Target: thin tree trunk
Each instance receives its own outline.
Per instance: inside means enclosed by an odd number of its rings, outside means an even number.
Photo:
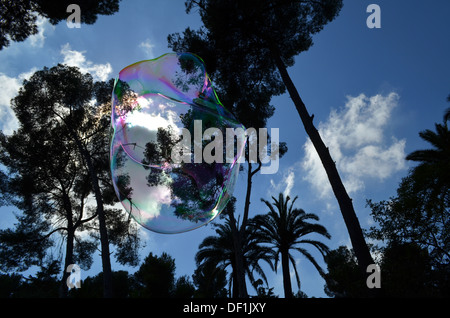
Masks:
[[[239,229],[237,229],[235,221],[234,216],[231,216],[231,221],[234,241],[235,251],[235,257],[236,265],[238,290],[239,292],[237,297],[242,298],[248,298],[248,294],[246,286],[245,276],[244,261],[244,257],[242,249],[242,242],[244,238],[248,217],[250,204],[250,200],[252,188],[252,178],[261,168],[261,162],[259,165],[253,172],[252,169],[252,165],[249,160],[248,163],[247,186],[246,195],[244,209],[243,219]]]
[[[243,256],[242,249],[242,242],[241,238],[240,231],[237,226],[233,213],[230,212],[229,215],[232,232],[234,251],[235,261],[235,265],[233,268],[233,276],[234,280],[233,287],[233,297],[238,298],[244,298],[248,297],[246,286]]]
[[[335,163],[332,158],[318,131],[313,124],[313,116],[310,116],[295,86],[292,81],[282,60],[278,53],[271,51],[275,63],[279,71],[283,81],[293,101],[307,133],[319,156],[327,175],[333,191],[338,203],[351,240],[351,242],[361,270],[365,273],[367,266],[374,263],[364,238],[363,233],[361,228],[352,203],[352,199],[348,195],[337,170]]]
[[[107,231],[102,195],[100,189],[98,177],[94,168],[91,157],[89,153],[82,143],[77,134],[72,128],[69,121],[65,120],[61,115],[54,111],[55,115],[63,120],[68,130],[75,142],[79,151],[87,166],[95,196],[97,207],[97,216],[99,220],[99,227],[101,247],[101,252],[103,275],[103,288],[104,286],[103,294],[105,298],[113,298],[112,274],[110,258],[109,241]]]
[[[68,295],[68,291],[67,280],[69,276],[71,273],[67,272],[69,265],[73,264],[73,260],[74,238],[74,231],[73,227],[68,227],[66,242],[66,252],[62,279],[59,293],[61,298],[66,298]]]
[[[81,154],[87,165],[93,188],[97,206],[97,214],[99,222],[99,227],[101,247],[101,254],[103,274],[103,294],[105,298],[113,298],[112,278],[112,274],[110,258],[109,241],[107,232],[103,201],[98,178],[95,171],[90,154],[88,152],[82,144],[78,137],[74,134],[75,140]]]
[[[73,217],[72,212],[72,208],[69,196],[64,192],[63,195],[63,201],[64,209],[66,213],[67,223],[67,231],[66,246],[65,259],[62,278],[59,293],[60,298],[64,298],[68,296],[68,292],[67,279],[71,273],[66,272],[69,265],[73,264],[73,256],[74,244],[75,230],[72,217]]]
[[[244,208],[244,212],[242,222],[238,231],[238,238],[239,248],[235,251],[237,251],[236,256],[236,265],[239,269],[238,272],[239,276],[238,277],[240,289],[239,287],[239,297],[246,298],[248,297],[245,278],[244,257],[242,247],[242,241],[243,243],[248,218],[252,185],[252,165],[249,160],[248,163],[247,186]]]

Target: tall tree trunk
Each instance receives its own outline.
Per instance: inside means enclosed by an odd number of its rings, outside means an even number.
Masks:
[[[291,281],[290,273],[289,268],[289,251],[286,249],[281,249],[281,262],[282,268],[283,282],[284,292],[285,298],[291,298],[293,297]]]
[[[68,292],[67,279],[71,273],[66,272],[69,265],[73,264],[73,254],[74,246],[75,228],[73,222],[72,208],[69,196],[64,192],[63,195],[63,201],[64,209],[66,213],[67,223],[66,228],[67,226],[66,250],[65,254],[65,258],[62,278],[59,293],[60,298],[64,298],[68,296]]]
[[[96,209],[99,222],[99,227],[101,247],[101,254],[103,274],[103,296],[106,298],[113,298],[112,275],[110,256],[109,241],[107,231],[104,208],[102,196],[99,184],[99,180],[92,162],[92,158],[88,152],[74,132],[72,132],[79,150],[87,165],[97,205],[97,209]]]
[[[245,231],[247,224],[248,217],[250,204],[250,200],[252,187],[252,178],[261,168],[261,162],[259,165],[253,172],[252,169],[252,164],[248,160],[247,186],[243,218],[242,222],[239,228],[237,228],[234,216],[230,216],[230,222],[231,220],[235,252],[236,270],[237,276],[236,274],[237,281],[234,283],[238,284],[238,293],[236,296],[240,298],[248,298],[248,294],[246,286],[244,260],[242,245],[244,239]]]
[[[236,265],[239,269],[238,271],[239,277],[238,275],[240,289],[239,290],[240,294],[239,297],[244,298],[248,298],[248,294],[246,286],[245,275],[244,262],[244,258],[242,246],[242,243],[244,239],[247,223],[249,211],[252,186],[252,178],[254,174],[252,172],[252,164],[248,161],[247,186],[245,202],[244,207],[244,212],[242,222],[238,230],[238,237],[239,249],[237,249],[236,258]]]
[[[232,279],[233,281],[231,294],[231,298],[239,298],[239,284],[237,278],[237,272],[235,268],[234,264],[232,264]]]
[[[352,203],[352,199],[348,195],[336,167],[335,163],[332,158],[318,131],[313,124],[313,116],[310,116],[295,86],[292,81],[282,60],[278,53],[272,50],[272,56],[290,96],[293,101],[307,133],[311,141],[317,152],[325,170],[335,196],[337,200],[350,237],[353,248],[361,270],[365,273],[367,266],[374,263],[364,238],[363,233],[361,228]]]
[[[113,298],[112,274],[110,258],[109,241],[107,232],[105,215],[102,196],[96,171],[93,165],[91,155],[83,144],[70,124],[70,120],[68,121],[56,112],[54,112],[56,116],[62,119],[76,144],[79,151],[87,166],[95,196],[97,206],[96,210],[99,221],[99,228],[101,247],[101,253],[103,276],[103,296],[106,298]]]
[[[233,285],[233,298],[244,298],[248,297],[246,286],[245,278],[244,263],[242,249],[242,238],[236,221],[232,212],[230,212],[229,215],[232,232],[233,243],[234,249],[234,256],[235,260],[233,268],[233,276],[234,280]]]
[[[66,252],[62,279],[61,282],[59,294],[59,297],[64,298],[68,297],[68,291],[67,280],[69,276],[71,273],[67,272],[69,265],[73,264],[73,260],[74,238],[74,229],[69,227],[67,232],[66,245]]]

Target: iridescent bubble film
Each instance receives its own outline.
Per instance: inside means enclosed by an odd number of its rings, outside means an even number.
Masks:
[[[239,134],[244,134],[244,128],[220,102],[216,95],[201,58],[189,53],[176,54],[170,53],[155,59],[138,62],[123,69],[116,80],[113,92],[112,123],[114,130],[111,146],[111,172],[116,194],[124,207],[138,223],[150,230],[161,233],[177,233],[191,230],[209,222],[223,210],[231,196],[239,169],[238,160],[242,154],[245,144],[236,142],[232,152],[231,160],[225,160],[225,141],[219,144],[220,139],[226,137],[230,130],[236,132],[236,139],[240,138]],[[211,156],[203,158],[203,154],[212,154],[215,159],[220,159],[219,151],[223,151],[223,160],[210,160]]]

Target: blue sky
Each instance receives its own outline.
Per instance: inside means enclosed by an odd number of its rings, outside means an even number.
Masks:
[[[405,176],[411,164],[404,160],[406,153],[429,146],[418,137],[419,130],[433,129],[435,122],[441,121],[444,109],[450,106],[445,99],[450,93],[450,37],[450,2],[443,0],[427,1],[387,0],[344,0],[344,6],[339,17],[314,36],[314,47],[296,57],[296,64],[288,70],[309,111],[315,115],[314,121],[331,152],[355,206],[362,228],[372,225],[368,209],[364,206],[367,199],[382,200],[394,195],[399,181]],[[69,29],[64,21],[54,27],[43,19],[39,19],[39,33],[21,43],[14,43],[0,52],[0,128],[6,133],[12,132],[18,125],[9,107],[9,100],[14,97],[23,80],[42,67],[65,63],[76,66],[102,80],[115,77],[121,69],[134,62],[155,57],[170,51],[167,47],[167,34],[181,32],[187,27],[197,29],[202,23],[194,10],[189,16],[184,12],[184,0],[122,0],[119,13],[112,16],[100,16],[96,24]],[[325,242],[332,248],[350,244],[344,223],[321,166],[308,140],[294,106],[287,94],[272,99],[277,112],[268,122],[268,128],[280,128],[280,140],[287,142],[289,151],[280,161],[280,166],[276,175],[255,175],[250,216],[267,211],[260,198],[269,199],[281,192],[299,197],[295,206],[316,214],[332,235],[332,239]],[[200,243],[206,236],[214,234],[210,225],[187,233],[166,236],[142,230],[147,245],[141,254],[167,252],[176,259],[177,275],[192,275],[195,269],[194,256]],[[313,267],[300,255],[295,254],[303,290],[309,296],[325,296],[323,289],[324,282]],[[368,29],[366,8],[373,2],[381,7],[381,29]],[[237,212],[242,212],[246,186],[245,177],[242,173],[236,186]],[[275,287],[275,293],[283,296],[281,269],[276,274],[267,269],[270,287]],[[14,222],[13,209],[2,207],[0,211],[0,228],[10,227]],[[95,275],[101,267],[98,260],[89,272],[82,275]],[[135,270],[114,264],[113,269]],[[321,257],[312,251],[318,261]],[[249,285],[249,293],[255,294]]]

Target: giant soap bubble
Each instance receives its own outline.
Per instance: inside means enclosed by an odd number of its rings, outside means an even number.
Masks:
[[[244,134],[244,128],[220,102],[216,95],[201,58],[189,53],[176,54],[169,53],[152,60],[146,60],[131,65],[123,69],[116,80],[113,92],[112,115],[112,123],[114,130],[111,146],[111,170],[114,187],[120,202],[139,224],[150,230],[161,233],[177,233],[191,230],[209,222],[223,210],[232,194],[239,169],[239,159],[242,155],[245,143],[237,143],[233,147],[231,157],[219,156],[220,151],[225,152],[225,145],[222,150],[215,147],[211,152],[211,143],[227,136],[230,130],[234,131],[236,139],[240,138],[239,134]],[[209,160],[202,158],[203,150],[215,157],[224,160]]]

